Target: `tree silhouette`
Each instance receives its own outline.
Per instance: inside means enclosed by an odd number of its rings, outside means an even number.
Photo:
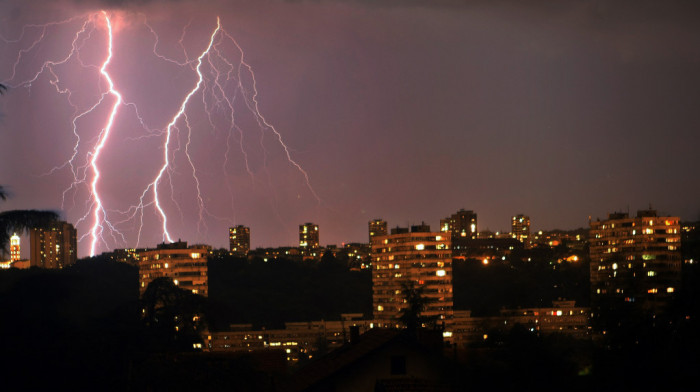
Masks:
[[[154,280],[149,284],[141,299],[143,320],[149,342],[156,351],[172,351],[193,350],[193,343],[201,343],[199,332],[203,323],[202,319],[204,304],[203,298],[179,287],[169,278],[163,277]]]
[[[422,316],[422,314],[430,300],[429,298],[424,296],[424,286],[418,286],[412,281],[405,281],[401,283],[402,289],[402,294],[407,306],[402,312],[398,320],[406,327],[406,329],[412,332],[423,326],[425,324],[435,326],[436,317]]]
[[[59,216],[56,212],[52,211],[26,210],[11,210],[9,211],[0,212],[0,253],[4,256],[7,252],[7,247],[12,233],[18,233],[20,234],[28,232],[31,228],[43,228],[58,220]],[[0,199],[5,200],[9,197],[9,192],[0,184]]]
[[[0,95],[2,95],[7,88],[4,84],[0,84]]]

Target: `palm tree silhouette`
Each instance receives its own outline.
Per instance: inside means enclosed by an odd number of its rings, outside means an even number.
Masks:
[[[59,215],[55,211],[43,210],[9,210],[0,212],[0,253],[4,256],[7,252],[7,245],[9,244],[10,236],[14,233],[22,234],[27,232],[33,228],[37,228],[46,227],[59,219]],[[0,199],[5,200],[9,197],[9,193],[4,186],[0,185]]]

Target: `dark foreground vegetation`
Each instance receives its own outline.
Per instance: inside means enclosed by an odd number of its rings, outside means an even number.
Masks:
[[[198,341],[195,328],[225,328],[231,323],[251,323],[257,326],[278,327],[284,321],[332,319],[343,313],[361,312],[371,316],[371,274],[367,271],[353,271],[330,256],[319,262],[274,261],[270,262],[223,259],[210,261],[210,299],[201,302],[162,282],[141,300],[138,294],[138,275],[136,267],[97,259],[83,260],[76,265],[60,271],[32,269],[0,271],[0,344],[3,359],[0,374],[5,390],[33,390],[69,386],[76,390],[273,390],[283,384],[290,371],[275,358],[246,355],[216,355],[194,352],[192,344]],[[519,326],[507,332],[491,331],[488,338],[464,352],[447,352],[447,356],[455,361],[454,384],[458,390],[484,388],[499,390],[522,390],[549,389],[591,391],[596,390],[691,390],[698,385],[694,374],[700,363],[700,316],[698,288],[700,269],[694,264],[684,271],[684,291],[669,319],[648,318],[643,315],[625,315],[620,328],[594,340],[577,340],[561,335],[539,336]],[[551,300],[563,296],[586,305],[587,264],[556,265],[547,263],[491,264],[487,266],[473,261],[457,261],[454,266],[455,306],[489,316],[502,307],[550,306]],[[179,320],[189,320],[200,311],[205,317],[195,322],[173,322],[173,315],[188,315]]]
[[[508,262],[491,261],[487,266],[479,260],[454,260],[453,267],[454,305],[456,309],[472,310],[472,316],[486,316],[497,315],[502,308],[552,307],[552,300],[562,299],[575,300],[577,306],[588,306],[590,301],[589,264],[584,260],[574,263],[564,263],[558,264],[547,259],[527,261],[516,260]]]
[[[285,321],[339,320],[341,313],[361,313],[371,315],[372,298],[371,272],[367,270],[361,271],[352,271],[343,263],[328,255],[319,261],[303,261],[278,260],[267,262],[259,259],[250,261],[233,257],[210,260],[209,269],[210,308],[208,313],[210,326],[215,329],[223,329],[234,323],[249,323],[257,327],[282,328]]]

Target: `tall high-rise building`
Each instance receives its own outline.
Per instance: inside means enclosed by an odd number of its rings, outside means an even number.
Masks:
[[[303,257],[310,258],[319,257],[319,249],[320,245],[319,238],[319,226],[308,222],[299,226],[299,243],[300,251]]]
[[[10,261],[13,262],[20,260],[20,237],[15,233],[10,239]]]
[[[250,228],[242,225],[238,225],[229,229],[230,251],[233,255],[241,257],[246,257],[250,249]]]
[[[376,219],[369,221],[368,225],[369,231],[369,242],[371,243],[373,237],[378,236],[387,235],[387,222],[381,219]]]
[[[160,244],[154,249],[148,249],[139,254],[139,288],[141,296],[146,290],[149,283],[158,278],[165,277],[172,279],[175,284],[181,288],[203,296],[208,296],[208,273],[207,260],[208,248],[201,246],[187,246],[187,242],[177,242],[169,244]]]
[[[530,220],[529,216],[519,214],[512,217],[511,230],[511,236],[521,242],[522,242],[525,248],[529,248],[531,243],[530,232]]]
[[[451,216],[441,220],[440,231],[445,232],[451,232],[453,241],[454,240],[459,238],[472,239],[476,238],[478,233],[477,222],[477,214],[470,210],[461,209],[453,214]]]
[[[73,265],[77,260],[77,232],[73,225],[67,222],[58,221],[45,228],[35,228],[30,230],[30,266],[34,266],[42,268],[58,269]]]
[[[453,317],[453,299],[451,237],[442,232],[431,232],[429,226],[424,225],[414,226],[410,229],[392,229],[392,234],[373,237],[371,244],[373,294],[373,307],[374,319],[379,326],[395,326],[399,324],[398,319],[407,306],[402,290],[407,283],[423,288],[423,294],[429,300],[422,316],[433,317],[438,325],[445,325],[449,331]]]
[[[681,231],[678,217],[668,216],[658,216],[656,210],[639,210],[637,216],[632,218],[626,213],[611,213],[605,221],[592,221],[590,225],[590,267],[591,295],[594,311],[603,307],[615,309],[621,305],[628,304],[647,311],[655,312],[662,311],[679,289],[681,281],[681,272],[682,256],[680,250]]]

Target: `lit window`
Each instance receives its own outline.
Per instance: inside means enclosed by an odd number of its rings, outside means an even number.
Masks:
[[[442,277],[446,275],[446,274],[445,270],[438,270],[436,273],[437,276]]]
[[[667,293],[673,293],[675,291],[674,287],[668,287],[667,289]]]
[[[377,308],[378,311],[383,311],[384,309],[385,308],[381,305],[378,305]]]
[[[424,244],[417,244],[415,247],[416,250],[424,250],[425,247]]]

